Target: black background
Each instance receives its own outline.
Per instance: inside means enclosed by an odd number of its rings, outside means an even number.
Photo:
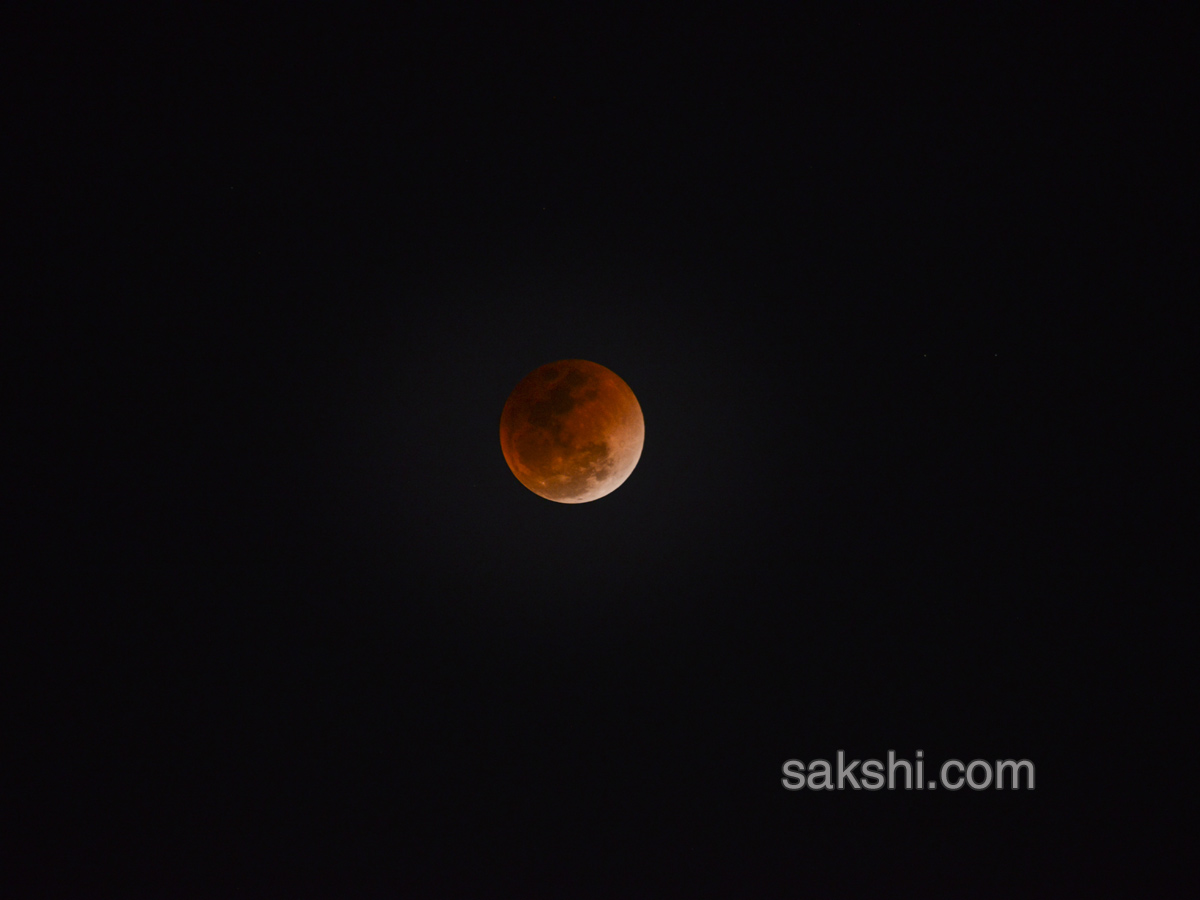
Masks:
[[[1143,892],[1182,897],[1195,878],[1174,822],[1184,803],[1166,764],[1186,723],[1183,604],[1155,593],[1148,580],[1194,530],[1159,533],[1185,506],[1163,460],[1182,456],[1183,442],[1156,438],[1151,465],[1140,454],[1161,417],[1133,386],[1155,378],[1160,399],[1178,390],[1180,364],[1151,339],[1180,276],[1160,254],[1183,223],[1187,192],[1166,173],[1181,154],[1169,87],[1182,79],[1172,22],[1136,22],[1114,3],[1077,22],[1048,14],[846,11],[835,21],[806,12],[628,16],[599,6],[441,11],[427,5],[337,22],[287,9],[260,16],[176,3],[156,14],[30,12],[4,38],[17,164],[7,182],[18,305],[7,339],[19,437],[35,438],[9,478],[15,603],[4,840],[22,896],[87,896],[111,883],[130,896],[353,896],[380,889],[411,896],[790,896],[808,893],[1039,896]],[[590,505],[553,505],[522,488],[503,464],[496,427],[508,391],[534,367],[561,358],[593,359],[622,375],[643,405],[648,437],[639,467],[619,491]],[[784,759],[914,757],[1030,758],[1038,769],[1034,792],[785,792],[779,782]]]

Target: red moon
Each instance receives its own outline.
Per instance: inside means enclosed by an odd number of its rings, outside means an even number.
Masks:
[[[526,376],[513,390],[504,407],[500,422],[500,443],[509,469],[525,487],[542,497],[560,503],[585,503],[607,495],[626,481],[640,459],[644,441],[644,422],[641,408],[632,390],[620,377],[602,365],[585,360],[569,359],[543,365]]]

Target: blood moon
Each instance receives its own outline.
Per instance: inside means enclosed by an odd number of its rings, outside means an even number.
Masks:
[[[627,383],[605,366],[585,360],[569,359],[543,365],[526,376],[513,390],[503,409],[500,422],[500,443],[507,464],[520,483],[540,496],[561,503],[585,503],[607,495],[624,483],[639,461],[644,444],[644,422],[641,407]]]

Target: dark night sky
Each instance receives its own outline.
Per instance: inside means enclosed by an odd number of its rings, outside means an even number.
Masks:
[[[388,886],[403,896],[877,896],[918,889],[931,896],[1181,895],[1196,874],[1168,823],[1183,805],[1160,766],[1135,754],[1175,746],[1185,720],[1182,609],[1162,603],[1145,581],[1183,541],[1138,542],[1184,506],[1159,466],[1138,461],[1151,415],[1132,385],[1141,375],[1174,371],[1150,339],[1177,275],[1157,254],[1183,218],[1183,195],[1165,188],[1175,153],[1165,85],[1178,76],[1169,23],[1138,23],[1112,3],[1085,22],[1009,13],[882,18],[873,13],[628,18],[606,9],[440,14],[422,5],[352,22],[235,14],[175,3],[158,16],[32,16],[3,40],[20,174],[4,189],[21,213],[10,243],[22,298],[6,357],[19,379],[18,428],[36,439],[5,496],[21,525],[14,549],[35,565],[12,580],[19,607],[5,743],[16,753],[3,830],[25,896],[85,896],[111,882],[130,896],[352,896]],[[639,468],[614,495],[580,506],[553,505],[524,489],[505,468],[496,429],[508,391],[535,366],[567,357],[591,359],[621,374],[641,400],[648,434]],[[851,757],[1029,758],[1038,766],[1035,792],[785,792],[779,781],[784,759],[832,758],[843,748]]]

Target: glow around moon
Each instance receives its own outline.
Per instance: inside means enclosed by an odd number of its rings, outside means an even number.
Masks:
[[[606,496],[626,481],[640,459],[644,441],[644,422],[641,407],[629,386],[611,370],[587,360],[563,360],[536,368],[515,387],[504,406],[500,423],[500,440],[504,457],[511,471],[524,486],[542,497],[559,503],[584,503]]]

